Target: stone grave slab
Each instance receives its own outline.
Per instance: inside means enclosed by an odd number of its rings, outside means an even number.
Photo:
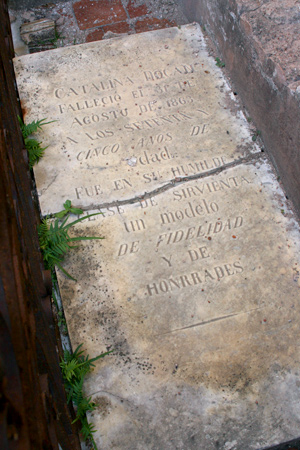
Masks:
[[[15,58],[15,66],[24,115],[26,122],[43,118],[57,121],[42,128],[41,139],[48,147],[44,157],[34,169],[42,214],[57,212],[66,199],[72,198],[74,205],[86,208],[116,201],[126,201],[150,191],[155,191],[175,179],[209,172],[247,157],[260,150],[253,142],[244,116],[238,108],[233,95],[214,59],[209,56],[198,23],[189,25],[59,49]]]
[[[73,349],[82,342],[91,358],[111,348],[115,351],[98,363],[85,385],[86,393],[94,398],[98,408],[89,416],[98,430],[95,439],[100,450],[216,450],[256,450],[298,437],[300,415],[299,336],[300,242],[299,227],[286,203],[285,197],[264,155],[252,140],[246,121],[213,58],[209,56],[198,24],[44,52],[15,59],[19,90],[26,121],[44,118],[55,121],[44,127],[40,137],[47,149],[35,172],[42,213],[56,213],[66,199],[90,212],[100,211],[104,213],[77,225],[73,235],[103,235],[105,240],[84,242],[66,258],[65,267],[78,281],[71,281],[58,271],[58,278]]]
[[[99,361],[86,384],[86,392],[93,397],[98,407],[90,417],[98,430],[95,439],[100,450],[150,450],[197,449],[256,450],[298,437],[300,415],[299,290],[300,244],[298,227],[287,207],[285,198],[268,163],[262,160],[253,163],[241,164],[202,179],[178,183],[164,193],[130,204],[102,209],[103,214],[82,223],[73,231],[74,235],[105,236],[103,241],[88,241],[68,256],[65,267],[77,280],[76,284],[58,271],[59,282],[70,335],[74,348],[83,342],[91,357],[109,349],[115,349],[114,353]]]

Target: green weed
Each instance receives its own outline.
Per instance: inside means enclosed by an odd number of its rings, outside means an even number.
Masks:
[[[72,214],[79,215],[83,213],[83,210],[81,209],[72,207],[71,201],[69,200],[68,200],[63,204],[64,208],[64,209],[58,213],[55,214],[55,217],[62,219],[65,215],[70,214]]]
[[[225,67],[225,63],[220,60],[221,59],[217,57],[215,60],[216,61],[216,65],[221,68],[224,68]]]
[[[39,40],[35,42],[36,47],[47,46],[49,47],[51,44],[53,47],[54,48],[58,48],[59,46],[58,44],[60,40],[63,47],[63,40],[66,38],[60,34],[55,27],[54,32],[54,38],[45,40]]]
[[[261,137],[261,132],[260,130],[256,130],[254,134],[252,136],[252,141],[255,142],[260,135]]]
[[[54,48],[58,48],[58,42],[61,41],[63,46],[63,40],[66,38],[60,34],[55,27],[55,36],[54,38],[50,40],[50,42],[53,46]]]
[[[29,165],[30,169],[32,169],[34,165],[38,163],[41,158],[42,158],[47,147],[41,148],[41,142],[39,142],[35,139],[29,137],[40,129],[41,130],[43,125],[46,125],[55,121],[45,122],[48,119],[43,119],[38,121],[34,121],[28,124],[24,124],[21,118],[18,115],[18,119],[26,148],[28,153]]]
[[[93,434],[96,430],[94,425],[88,423],[86,415],[87,412],[92,411],[96,408],[96,404],[91,399],[91,397],[86,397],[83,392],[83,384],[85,376],[90,373],[94,365],[93,363],[97,360],[111,353],[113,350],[101,354],[94,358],[90,359],[88,354],[85,358],[81,349],[82,345],[81,343],[72,355],[68,350],[64,349],[64,355],[60,364],[67,394],[67,403],[73,402],[76,408],[76,417],[73,423],[80,421],[81,425],[81,432],[84,440],[90,440],[95,450],[97,450],[96,444],[93,437]]]
[[[89,237],[85,236],[79,237],[70,237],[68,233],[70,228],[76,224],[93,216],[101,214],[101,212],[88,215],[78,219],[70,223],[66,223],[69,217],[69,213],[76,210],[76,214],[82,214],[83,212],[81,209],[73,208],[69,199],[64,205],[66,209],[56,214],[63,218],[67,213],[67,217],[63,219],[57,218],[51,223],[48,218],[43,219],[42,223],[38,227],[38,233],[40,245],[42,252],[45,265],[46,268],[52,270],[56,266],[69,278],[74,281],[78,281],[70,275],[61,265],[67,252],[71,249],[77,248],[77,246],[72,246],[71,244],[78,241],[99,239],[103,239],[103,237]]]

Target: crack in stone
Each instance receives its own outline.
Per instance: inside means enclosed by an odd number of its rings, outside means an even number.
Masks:
[[[250,163],[254,161],[260,160],[264,160],[267,158],[259,153],[255,153],[255,154],[240,159],[224,165],[218,168],[215,168],[204,173],[201,173],[190,175],[183,177],[176,177],[172,179],[162,186],[151,191],[146,192],[142,195],[135,196],[131,198],[123,200],[117,200],[113,202],[104,203],[100,204],[92,204],[88,206],[82,206],[77,204],[76,207],[80,208],[84,211],[89,211],[99,209],[103,209],[132,204],[139,202],[143,200],[155,197],[168,190],[185,183],[194,180],[203,179],[210,176],[218,174],[226,170],[246,163]]]
[[[229,163],[223,165],[223,166],[207,171],[203,173],[199,173],[182,177],[176,177],[172,179],[162,186],[153,190],[137,196],[128,199],[98,204],[93,204],[93,203],[88,206],[83,206],[79,204],[76,204],[76,207],[81,209],[86,212],[89,211],[98,210],[121,206],[138,203],[140,201],[155,197],[175,187],[190,181],[195,180],[207,178],[207,177],[218,174],[230,168],[236,167],[240,165],[249,163],[254,162],[260,160],[264,161],[268,159],[260,153],[256,153],[251,155]],[[45,217],[55,217],[55,213],[51,213],[44,216]],[[51,185],[52,184],[55,180],[51,181]],[[48,189],[49,185],[46,189]]]
[[[261,5],[258,6],[258,7],[251,9],[250,9],[245,6],[243,4],[239,12],[238,13],[238,20],[240,19],[243,14],[257,11],[259,9],[263,6]]]
[[[156,335],[156,337],[165,335],[180,331],[181,331],[197,327],[207,325],[211,323],[223,320],[237,316],[250,313],[264,308],[265,307],[257,307],[259,308],[255,308],[248,311],[231,314],[215,318],[205,321],[190,325],[180,328],[168,331],[169,332],[161,333],[160,335]]]
[[[39,195],[41,195],[45,193],[49,188],[56,180],[58,176],[58,174],[56,174],[53,179],[49,182],[48,186],[42,189]]]
[[[104,391],[105,390],[100,390],[87,394],[90,396],[94,396],[100,394],[104,394],[108,397],[112,397],[116,399],[121,403],[125,402],[126,403],[133,406],[133,403],[129,400],[117,395],[110,392]]]

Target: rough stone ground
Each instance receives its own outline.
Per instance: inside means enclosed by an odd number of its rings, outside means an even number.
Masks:
[[[112,37],[124,33],[131,34],[189,23],[175,0],[162,0],[158,2],[155,0],[113,0],[96,1],[84,0],[76,1],[72,0],[67,2],[49,3],[24,10],[15,10],[11,9],[11,14],[14,18],[18,18],[20,24],[34,21],[43,18],[47,18],[55,21],[57,33],[60,37],[54,45],[60,47],[89,42]]]
[[[293,90],[300,89],[300,5],[298,0],[243,0],[239,2],[240,6],[239,16],[244,16],[251,26],[253,35],[263,48],[266,54],[282,67],[288,87]]]
[[[132,33],[188,23],[177,0],[100,0],[79,0],[48,2],[39,6],[25,7],[29,2],[15,1],[11,0],[12,8],[12,15],[19,18],[20,24],[46,17],[56,21],[57,31],[64,39],[59,40],[56,45],[63,46],[98,40],[113,36],[109,33]],[[244,17],[251,26],[253,35],[269,57],[281,66],[288,85],[292,90],[300,89],[300,6],[298,0],[241,0],[239,4],[239,17]],[[30,4],[42,3],[35,0],[31,0]],[[107,14],[110,10],[111,15]]]

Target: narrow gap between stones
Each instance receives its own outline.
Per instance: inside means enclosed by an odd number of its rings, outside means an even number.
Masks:
[[[76,206],[81,209],[85,212],[105,208],[109,208],[126,205],[138,203],[142,200],[152,198],[157,196],[175,187],[193,180],[204,179],[213,175],[216,175],[228,169],[236,167],[245,164],[252,163],[256,161],[268,161],[268,159],[260,153],[256,153],[249,156],[241,158],[238,160],[225,164],[222,166],[205,172],[172,179],[164,185],[151,191],[145,193],[128,199],[111,202],[96,204],[91,204],[87,207],[79,204]],[[54,217],[55,213],[45,215],[48,217]]]

